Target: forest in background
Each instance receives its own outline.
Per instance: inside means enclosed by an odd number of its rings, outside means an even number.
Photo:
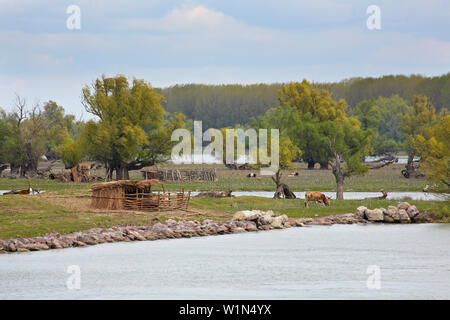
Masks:
[[[244,125],[250,122],[251,118],[262,115],[271,108],[279,105],[278,92],[282,86],[281,82],[272,84],[231,85],[214,85],[194,84],[178,85],[157,90],[167,99],[163,104],[164,109],[170,112],[182,112],[188,119],[203,120],[203,128],[220,128],[239,124]],[[428,97],[429,102],[433,104],[438,114],[442,108],[450,109],[450,73],[441,76],[429,77],[418,75],[405,76],[401,75],[391,75],[378,78],[354,78],[331,83],[312,83],[312,87],[328,90],[334,100],[345,99],[348,106],[347,111],[351,113],[361,101],[396,95],[410,102],[416,95],[420,94]]]

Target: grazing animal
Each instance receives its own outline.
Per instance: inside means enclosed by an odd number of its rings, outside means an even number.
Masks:
[[[256,178],[256,173],[250,173],[246,176],[249,178],[253,178],[251,177]]]
[[[308,202],[311,201],[322,203],[326,206],[330,206],[330,202],[328,197],[324,196],[326,195],[320,192],[306,192],[305,195],[305,202],[304,202],[306,209],[308,206]]]

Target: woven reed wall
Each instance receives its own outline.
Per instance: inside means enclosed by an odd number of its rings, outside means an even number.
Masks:
[[[168,169],[163,169],[159,170],[155,170],[141,171],[144,179],[157,179],[161,181],[217,181],[217,175],[215,169],[203,170],[190,170]]]
[[[95,208],[103,209],[118,210],[122,209],[126,210],[143,211],[166,211],[178,209],[187,209],[188,207],[191,192],[178,192],[174,193],[154,192],[156,193],[141,192],[138,190],[134,193],[126,193],[122,190],[110,189],[105,192],[101,192],[104,190],[94,190],[93,192],[91,206]]]

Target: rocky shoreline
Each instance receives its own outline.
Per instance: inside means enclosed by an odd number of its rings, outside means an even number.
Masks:
[[[408,221],[400,210],[404,210],[408,214],[407,210],[399,209],[394,213],[396,207],[385,209],[377,209],[371,210],[364,207],[359,207],[355,215],[351,213],[312,218],[289,218],[285,215],[279,215],[271,211],[261,211],[257,210],[236,212],[231,221],[219,222],[211,220],[197,221],[177,221],[170,219],[163,223],[159,222],[153,225],[141,226],[112,227],[107,229],[93,228],[85,231],[75,232],[68,234],[51,233],[41,237],[19,238],[0,240],[0,253],[24,252],[75,247],[81,247],[106,243],[126,241],[139,241],[203,236],[227,234],[287,228],[292,227],[303,227],[309,225],[322,225],[368,223],[407,223],[432,222],[436,217],[432,214],[416,212],[412,209],[408,211],[415,214]]]
[[[396,206],[389,206],[387,209],[383,208],[376,208],[372,210],[363,206],[356,208],[356,216],[364,219],[371,222],[388,223],[418,223],[431,222],[437,218],[434,214],[426,212],[425,211],[421,212],[413,205],[411,205],[407,202],[402,202]]]

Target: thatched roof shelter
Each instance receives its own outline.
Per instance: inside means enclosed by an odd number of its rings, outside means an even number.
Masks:
[[[149,180],[122,180],[95,184],[91,186],[92,193],[93,191],[91,206],[95,208],[115,210],[125,209],[126,210],[135,210],[150,211],[175,209],[187,206],[190,196],[190,191],[186,196],[183,191],[171,194],[163,192],[152,193],[151,187],[159,183],[158,179],[151,179]]]

